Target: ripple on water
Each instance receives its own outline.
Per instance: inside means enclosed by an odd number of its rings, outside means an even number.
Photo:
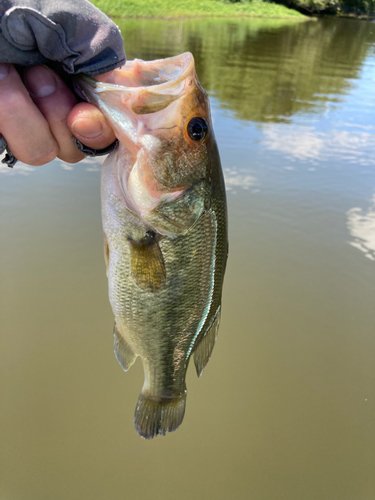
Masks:
[[[370,204],[368,210],[366,211],[358,207],[354,207],[347,212],[347,224],[351,237],[352,235],[353,240],[349,242],[350,245],[358,249],[364,253],[366,257],[375,262],[375,195],[374,193]]]

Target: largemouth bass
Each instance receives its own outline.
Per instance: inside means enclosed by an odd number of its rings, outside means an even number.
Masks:
[[[176,430],[183,420],[187,393],[185,379],[189,360],[193,353],[197,375],[201,375],[211,355],[216,339],[220,320],[222,287],[228,251],[226,197],[219,155],[213,132],[208,99],[197,78],[192,54],[186,53],[176,57],[148,62],[137,59],[101,77],[102,82],[83,76],[78,84],[80,93],[99,108],[112,126],[119,141],[119,146],[103,163],[101,187],[105,256],[109,286],[109,298],[115,316],[114,345],[116,357],[126,372],[138,356],[142,359],[145,379],[135,411],[134,424],[138,434],[147,439]]]

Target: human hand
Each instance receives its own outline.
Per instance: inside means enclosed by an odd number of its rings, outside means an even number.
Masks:
[[[78,105],[74,95],[57,74],[42,64],[53,65],[65,72],[67,76],[82,73],[93,76],[105,73],[123,65],[126,60],[121,34],[117,26],[104,14],[87,0],[66,0],[62,1],[38,0],[4,0],[0,2],[0,131],[5,140],[0,136],[0,151],[4,149],[6,139],[9,152],[22,161],[34,165],[44,164],[57,156],[67,162],[77,162],[85,156],[78,150],[73,139],[72,132],[84,145],[96,150],[109,146],[114,140],[114,136],[102,114],[86,102]],[[13,63],[26,68],[21,78],[14,68]],[[13,164],[14,159],[10,153],[6,163]]]
[[[23,81],[12,64],[0,64],[0,132],[6,140],[9,148],[17,159],[31,165],[42,165],[57,157],[69,163],[76,163],[86,156],[77,149],[73,135],[85,145],[93,149],[102,149],[108,147],[115,139],[114,133],[99,110],[88,103],[78,103],[74,95],[55,72],[45,66],[34,66],[26,69],[23,76]]]

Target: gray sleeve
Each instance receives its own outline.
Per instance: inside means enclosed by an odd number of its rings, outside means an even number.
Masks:
[[[121,34],[117,26],[104,14],[87,0],[0,0],[0,62],[29,66],[37,64],[45,64],[51,61],[61,64],[66,73],[75,74],[83,72],[92,76],[109,71],[124,64],[126,60]]]

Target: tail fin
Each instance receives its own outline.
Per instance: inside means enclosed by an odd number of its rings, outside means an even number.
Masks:
[[[164,435],[168,432],[175,431],[180,425],[184,417],[187,391],[185,390],[180,396],[173,398],[159,398],[145,395],[141,391],[136,408],[134,419],[134,426],[140,436],[146,439],[151,439],[155,437],[159,434]]]

